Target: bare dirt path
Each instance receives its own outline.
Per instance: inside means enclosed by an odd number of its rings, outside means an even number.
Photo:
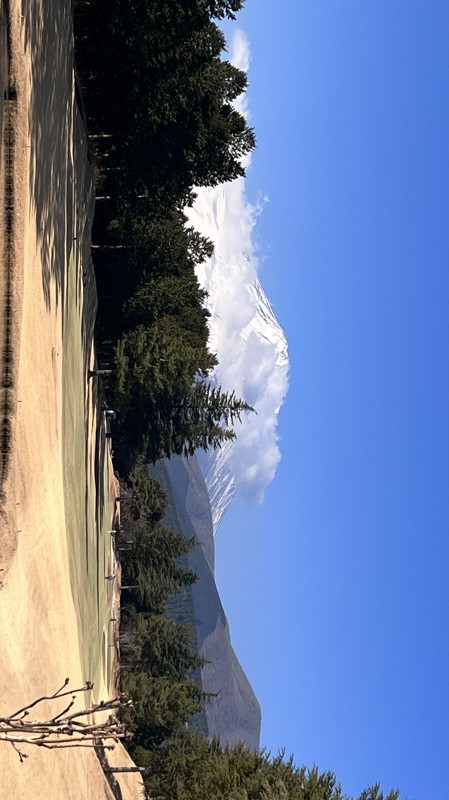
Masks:
[[[8,472],[2,488],[0,531],[0,716],[43,694],[53,694],[67,676],[75,688],[94,677],[86,672],[97,669],[95,699],[113,692],[107,669],[100,668],[112,659],[105,651],[113,635],[107,621],[101,625],[113,592],[105,587],[103,571],[111,565],[111,543],[103,536],[114,514],[112,468],[103,437],[95,386],[88,379],[88,369],[95,362],[92,339],[95,299],[90,261],[90,224],[93,208],[92,167],[89,163],[86,134],[75,100],[71,3],[63,0],[8,0],[0,0],[0,42],[4,40],[4,17],[9,5],[12,47],[11,69],[17,94],[14,153],[14,406],[12,416],[12,442]],[[94,750],[45,751],[27,748],[28,757],[22,764],[11,746],[0,741],[0,800],[84,800],[113,797]],[[139,797],[140,780],[133,776],[123,781],[123,798]],[[131,763],[121,745],[113,753],[117,766]],[[100,469],[94,452],[102,446]],[[5,65],[0,63],[0,84]]]

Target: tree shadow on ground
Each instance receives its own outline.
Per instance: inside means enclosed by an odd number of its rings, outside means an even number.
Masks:
[[[29,115],[30,147],[30,202],[35,218],[42,265],[42,289],[48,312],[54,303],[61,313],[63,334],[67,303],[75,303],[79,314],[83,357],[83,372],[85,381],[86,471],[88,467],[88,418],[90,412],[87,389],[97,306],[96,285],[90,249],[94,204],[93,168],[89,155],[89,148],[80,92],[77,88],[74,67],[73,12],[71,3],[51,0],[36,4],[35,0],[22,0],[21,8],[24,28],[25,47],[31,62],[31,91]],[[98,412],[99,430],[95,433],[96,461],[95,480],[100,494],[97,499],[97,520],[101,519],[105,500],[102,481],[98,479],[98,460],[105,453],[99,454],[101,417]],[[71,284],[75,286],[74,296],[67,297],[69,268],[77,271]],[[96,380],[91,390],[93,406],[100,409]],[[86,485],[86,520],[88,502]]]
[[[92,202],[92,194],[82,184],[87,179],[92,181],[92,174],[86,175],[85,166],[78,159],[83,155],[77,152],[80,145],[84,151],[84,159],[87,163],[88,148],[86,131],[77,105],[75,88],[72,3],[48,0],[38,5],[32,0],[22,0],[22,15],[24,22],[25,46],[31,61],[31,92],[29,118],[30,142],[30,196],[35,215],[42,260],[42,287],[47,307],[50,311],[52,300],[51,284],[54,279],[56,306],[62,304],[63,312],[66,287],[66,273],[73,249],[83,243],[86,222],[90,217],[89,206]]]
[[[123,795],[119,784],[113,774],[105,771],[105,770],[111,766],[108,762],[104,746],[103,744],[95,745],[95,752],[104,772],[107,781],[116,800],[123,800]]]
[[[85,530],[78,533],[85,538],[81,546],[85,549],[86,567],[96,581],[96,607],[100,607],[99,575],[103,566],[101,547],[104,533],[104,517],[108,500],[104,483],[104,461],[106,454],[105,426],[102,411],[103,390],[98,379],[89,379],[89,371],[94,363],[93,348],[97,301],[96,283],[91,256],[91,231],[95,204],[94,173],[80,91],[77,85],[74,66],[73,13],[72,4],[67,0],[21,0],[21,8],[25,46],[30,62],[31,91],[29,109],[30,163],[29,180],[30,214],[35,223],[42,268],[42,290],[47,311],[61,314],[64,349],[63,358],[69,370],[76,374],[76,383],[79,390],[82,374],[84,410],[84,506],[81,510]],[[92,491],[95,492],[94,521],[92,525]],[[92,475],[91,447],[94,447],[94,475]],[[93,562],[96,551],[98,570]],[[62,403],[71,402],[65,396]]]

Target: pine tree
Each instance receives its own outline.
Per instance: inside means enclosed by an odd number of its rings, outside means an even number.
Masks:
[[[186,455],[193,455],[196,450],[221,447],[224,442],[234,439],[236,435],[233,427],[237,421],[241,421],[242,413],[255,411],[245,402],[237,398],[234,391],[227,393],[207,382],[200,380],[194,383],[190,391],[186,393],[174,404],[172,412],[173,434],[171,446],[173,452]]]
[[[122,336],[116,347],[117,380],[115,402],[129,436],[144,452],[145,457],[150,461],[176,454],[192,455],[197,449],[217,448],[226,441],[235,438],[233,426],[243,413],[254,410],[245,402],[237,398],[234,392],[227,393],[209,383],[204,379],[216,361],[206,348],[196,347],[190,342],[188,333],[174,317],[166,317],[156,321],[148,328],[141,325]]]
[[[121,482],[121,496],[126,502],[121,515],[128,532],[130,518],[135,522],[139,520],[146,522],[156,522],[160,521],[164,513],[166,502],[166,495],[159,483],[150,476],[143,457],[139,455],[126,480]]]
[[[122,711],[122,720],[133,734],[131,749],[137,745],[149,749],[159,746],[166,738],[185,725],[192,715],[201,710],[204,694],[196,682],[190,678],[174,681],[166,677],[153,677],[144,672],[131,672],[122,674],[122,690],[133,699],[133,708]]]
[[[123,580],[125,585],[137,586],[131,593],[140,610],[155,613],[163,613],[168,599],[172,594],[195,582],[197,575],[183,565],[183,559],[196,544],[195,538],[188,538],[183,533],[171,530],[159,524],[142,527],[136,527],[136,540],[133,548],[123,561]]]
[[[127,614],[128,630],[120,636],[121,645],[126,663],[131,664],[150,675],[154,677],[165,677],[175,681],[181,680],[193,670],[201,668],[205,662],[195,649],[196,641],[191,626],[176,621],[161,614],[136,613],[133,619]]]
[[[209,333],[208,322],[210,315],[204,306],[206,294],[199,286],[193,267],[190,272],[186,272],[182,275],[169,275],[156,279],[151,279],[143,283],[124,305],[124,311],[125,321],[132,323],[133,328],[138,325],[149,327],[164,317],[176,318],[180,329],[193,347],[202,350],[207,351]]]
[[[292,758],[286,760],[282,752],[274,758],[264,751],[251,751],[241,744],[230,748],[221,748],[217,740],[209,741],[201,734],[178,731],[165,745],[160,752],[138,752],[148,769],[145,779],[145,787],[149,797],[156,797],[160,800],[203,800],[208,797],[217,800],[343,800],[342,790],[332,772],[320,773],[316,767],[309,770],[295,765]],[[384,796],[377,786],[362,793],[358,800],[397,800],[399,793],[394,790]]]

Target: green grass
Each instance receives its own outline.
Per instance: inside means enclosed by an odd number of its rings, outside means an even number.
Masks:
[[[83,297],[81,267],[74,247],[69,262],[66,298],[63,321],[63,412],[62,429],[64,500],[72,595],[77,613],[81,663],[84,679],[94,681],[94,696],[97,701],[101,674],[103,629],[106,634],[106,644],[113,643],[111,618],[112,582],[104,579],[111,572],[113,567],[112,544],[108,531],[111,527],[113,507],[109,500],[107,462],[104,456],[107,444],[103,415],[99,410],[97,430],[91,430],[93,441],[88,442],[88,408],[87,355],[86,308],[81,305]],[[110,684],[111,659],[112,648],[107,647],[106,677]],[[95,470],[91,466],[90,445],[96,447]],[[98,401],[96,378],[92,378],[93,390]]]

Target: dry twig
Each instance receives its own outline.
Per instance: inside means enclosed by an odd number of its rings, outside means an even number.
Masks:
[[[92,690],[93,684],[88,680],[84,686],[77,689],[64,691],[69,682],[67,677],[61,687],[53,695],[44,695],[6,716],[0,716],[0,741],[9,742],[17,752],[21,763],[29,756],[21,750],[20,745],[32,745],[49,749],[72,747],[94,747],[106,740],[116,742],[130,737],[125,727],[116,716],[110,713],[106,720],[98,723],[79,719],[83,717],[89,717],[97,712],[112,711],[131,705],[129,698],[122,693],[111,699],[92,704],[88,707],[68,713],[73,707],[78,695]],[[71,695],[71,699],[66,707],[49,719],[39,720],[29,719],[31,709],[46,700],[57,700]],[[105,749],[113,749],[115,745],[109,744]]]

